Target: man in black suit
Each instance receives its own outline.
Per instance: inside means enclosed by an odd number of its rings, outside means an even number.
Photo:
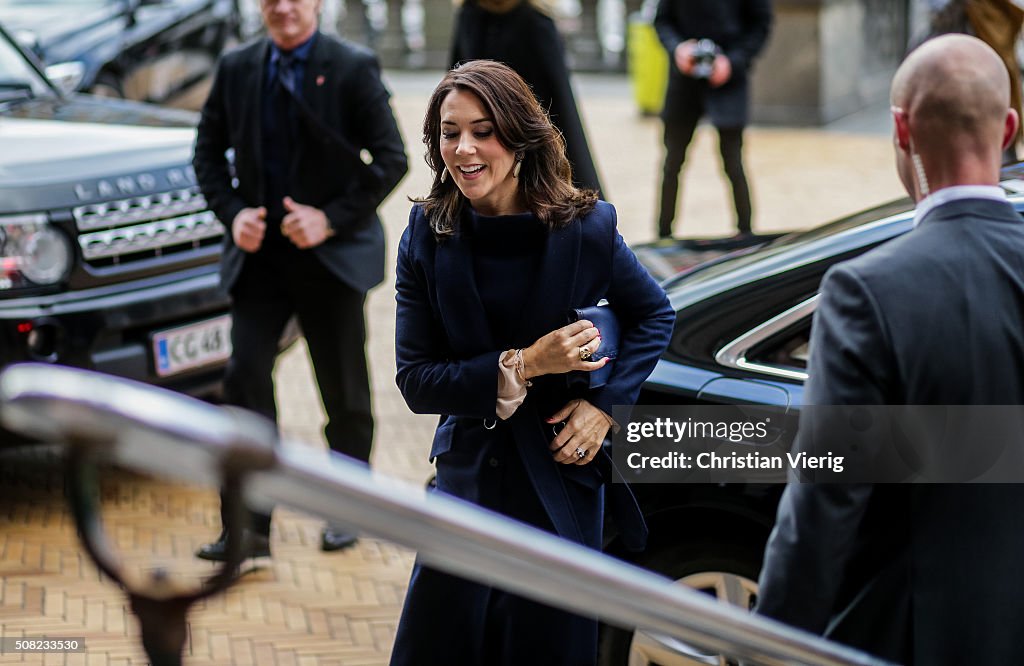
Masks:
[[[962,34],[931,39],[909,55],[894,77],[891,99],[898,172],[916,205],[915,230],[853,260],[836,265],[825,277],[813,327],[805,402],[809,405],[1021,405],[1024,395],[1024,224],[999,187],[1001,152],[1015,136],[1019,117],[1010,107],[1009,79],[999,56],[981,41]],[[766,553],[756,612],[856,646],[902,664],[999,664],[1019,662],[1024,640],[1024,578],[1019,573],[1024,556],[1024,485],[971,484],[792,484],[786,488]],[[981,439],[957,439],[957,453],[980,447]],[[928,439],[924,459],[941,454],[940,440]],[[797,437],[796,448],[812,446],[804,428]]]
[[[658,238],[669,239],[672,235],[672,225],[676,214],[680,172],[685,160],[686,152],[701,117],[707,115],[718,131],[720,151],[725,172],[731,183],[739,233],[751,233],[751,200],[742,160],[743,131],[748,121],[749,95],[749,73],[753,60],[764,46],[771,26],[772,16],[770,0],[660,0],[654,22],[660,41],[669,53],[669,80],[663,109],[665,157],[663,168],[658,225]],[[698,58],[698,44],[710,39],[716,47],[710,69],[704,68]]]
[[[384,236],[376,210],[408,170],[404,147],[374,54],[317,31],[320,0],[261,0],[261,11],[268,35],[222,57],[198,127],[193,163],[200,186],[212,209],[227,228],[221,271],[222,286],[232,295],[232,355],[225,380],[225,400],[276,420],[272,373],[282,332],[290,318],[296,314],[306,339],[327,417],[325,436],[331,449],[368,463],[372,446],[373,422],[365,348],[364,300],[366,292],[384,278]],[[254,514],[249,554],[268,555],[269,515]],[[355,543],[353,536],[329,527],[323,533],[322,550],[336,550]],[[226,540],[222,539],[199,550],[198,557],[223,560]]]

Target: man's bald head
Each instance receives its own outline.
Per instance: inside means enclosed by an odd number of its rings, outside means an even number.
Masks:
[[[935,129],[956,132],[975,132],[984,124],[993,123],[1002,124],[1010,101],[1009,77],[1005,67],[995,51],[979,39],[966,35],[952,34],[938,37],[928,41],[909,55],[897,71],[892,86],[892,103],[901,108],[919,123]]]
[[[910,174],[906,160],[915,154],[920,155],[933,190],[950,185],[997,181],[1000,158],[1008,129],[1016,129],[1016,116],[1010,110],[1010,85],[1007,71],[999,56],[981,40],[967,35],[951,34],[931,39],[912,52],[899,67],[892,84],[891,97],[896,125],[896,144],[902,154],[898,162],[904,182],[912,190],[907,178]]]

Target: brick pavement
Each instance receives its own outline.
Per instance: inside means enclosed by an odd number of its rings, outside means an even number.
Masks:
[[[196,664],[309,664],[357,666],[386,663],[413,554],[368,536],[355,549],[326,555],[317,550],[320,522],[297,511],[279,509],[271,541],[275,556],[270,567],[250,574],[225,595],[204,602],[191,616],[188,662]],[[85,636],[90,650],[84,655],[0,655],[0,663],[130,665],[146,663],[136,640],[137,627],[119,591],[103,580],[79,549],[61,495],[61,480],[47,456],[40,454],[14,463],[0,459],[0,636]],[[748,166],[755,200],[755,228],[766,231],[806,227],[900,194],[885,133],[856,134],[833,131],[754,128],[748,134]],[[190,557],[194,548],[218,534],[218,516],[215,493],[119,473],[104,481],[103,494],[109,532],[124,552],[125,561],[142,572],[160,564],[188,581],[209,573],[211,567]],[[609,198],[618,206],[623,235],[632,243],[651,240],[660,163],[660,123],[635,114],[626,82],[621,78],[596,76],[577,80],[583,112]],[[425,460],[434,417],[410,415],[394,385],[393,332],[395,310],[391,276],[369,296],[369,351],[379,427],[374,463],[377,472],[421,484],[431,472]],[[410,155],[411,173],[382,209],[389,241],[389,267],[409,210],[408,197],[428,190],[419,132],[425,100],[441,73],[387,73]],[[713,132],[701,127],[693,149],[684,189],[685,205],[678,235],[700,236],[730,234],[727,186],[720,175]],[[281,358],[277,371],[282,427],[287,436],[321,448],[322,415],[304,347],[300,343]]]

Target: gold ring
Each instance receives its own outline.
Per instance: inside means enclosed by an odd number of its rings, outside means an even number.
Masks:
[[[581,361],[586,361],[591,358],[592,352],[585,346],[580,346],[579,349],[579,357]]]

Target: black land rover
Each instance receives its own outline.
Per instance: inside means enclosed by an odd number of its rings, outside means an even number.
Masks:
[[[224,230],[199,191],[190,164],[195,115],[138,104],[59,93],[0,28],[0,366],[27,359],[97,369],[202,396],[216,396],[230,345],[226,296],[218,291],[218,259]]]

